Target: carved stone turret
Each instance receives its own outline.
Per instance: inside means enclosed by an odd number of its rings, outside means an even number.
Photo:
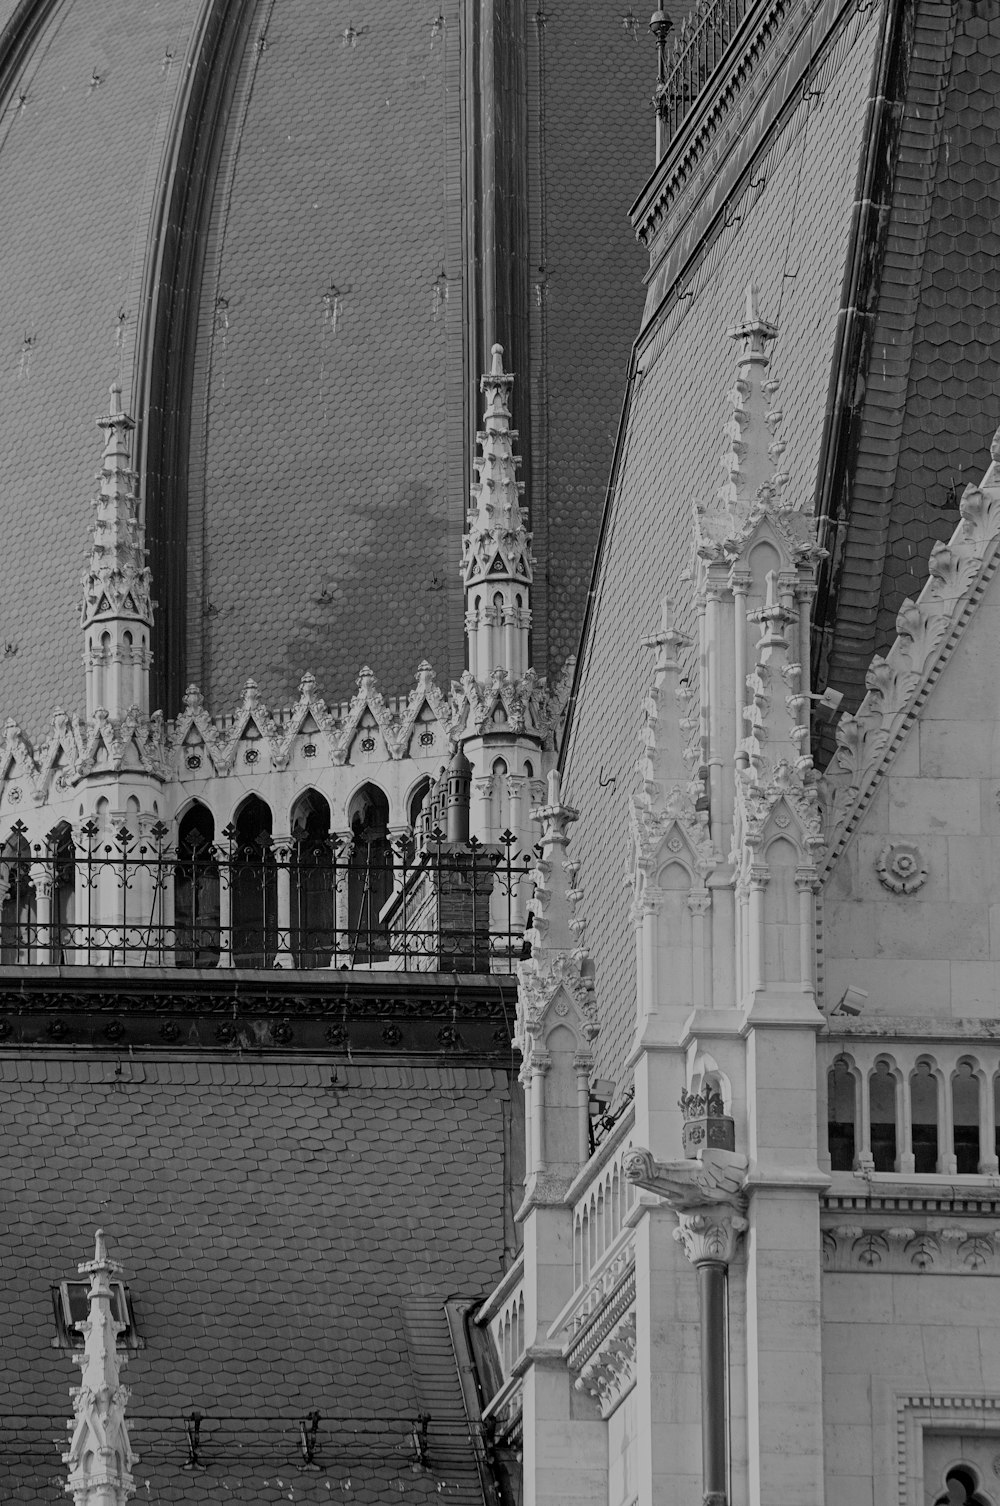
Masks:
[[[461,568],[465,592],[469,668],[452,688],[460,722],[459,734],[474,771],[471,825],[473,835],[482,841],[501,841],[509,830],[522,846],[530,841],[530,784],[543,774],[543,750],[551,749],[560,715],[560,697],[529,666],[530,596],[533,562],[526,512],[522,504],[523,484],[517,477],[516,431],[511,428],[510,395],[514,377],[503,369],[503,347],[493,345],[491,369],[480,380],[485,399],[484,428],[477,436],[478,454],[472,458],[475,473]]]
[[[131,1471],[136,1459],[131,1448],[125,1414],[129,1393],[120,1383],[120,1369],[127,1357],[117,1349],[117,1338],[123,1327],[114,1319],[111,1280],[122,1268],[108,1257],[103,1230],[96,1231],[94,1259],[79,1265],[80,1274],[90,1276],[89,1316],[82,1326],[85,1337],[84,1351],[74,1357],[82,1368],[81,1385],[73,1390],[74,1414],[69,1450],[62,1457],[68,1468],[66,1488],[76,1506],[123,1506],[136,1491]]]
[[[143,524],[140,519],[135,475],[130,466],[129,436],[134,428],[133,420],[121,410],[121,389],[112,385],[110,412],[97,421],[106,434],[99,493],[94,503],[95,516],[89,566],[83,577],[84,592],[81,622],[84,631],[88,721],[102,708],[115,723],[134,707],[144,716],[149,710],[150,635],[152,624],[151,577],[147,566]]]

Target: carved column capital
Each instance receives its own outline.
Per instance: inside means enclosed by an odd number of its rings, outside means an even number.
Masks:
[[[678,1224],[673,1237],[681,1244],[688,1259],[695,1266],[708,1262],[727,1266],[735,1256],[739,1236],[748,1228],[748,1220],[734,1209],[723,1205],[710,1205],[683,1211],[677,1211]]]

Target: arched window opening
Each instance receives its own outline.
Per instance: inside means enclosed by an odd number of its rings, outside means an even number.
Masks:
[[[349,815],[352,838],[352,847],[348,870],[348,918],[351,964],[368,964],[385,958],[388,953],[385,929],[380,920],[381,911],[393,890],[392,851],[388,832],[389,810],[387,798],[377,786],[367,783],[352,800]]]
[[[832,1171],[850,1171],[854,1168],[856,1152],[856,1081],[845,1058],[838,1058],[828,1074],[828,1143]]]
[[[935,1498],[934,1506],[987,1506],[986,1498],[978,1492],[978,1479],[974,1469],[963,1464],[950,1469],[945,1476],[946,1491]]]
[[[252,795],[239,807],[231,833],[232,846],[230,874],[232,918],[232,949],[235,966],[255,968],[270,966],[277,951],[277,869],[272,847],[272,815],[267,803]]]
[[[880,1060],[870,1077],[871,1148],[875,1172],[891,1172],[896,1170],[897,1146],[896,1117],[896,1081],[889,1064]]]
[[[175,961],[179,967],[211,968],[218,965],[220,953],[220,877],[214,844],[215,828],[213,815],[204,805],[196,803],[186,812],[179,825],[174,885]]]
[[[36,917],[36,895],[31,876],[30,848],[23,830],[15,829],[4,846],[0,860],[0,891],[3,897],[0,907],[0,960],[4,963],[28,963],[31,959],[32,931]]]
[[[47,840],[52,876],[51,921],[51,960],[59,965],[73,961],[74,938],[76,871],[75,863],[76,853],[72,830],[68,822],[62,821],[49,834]]]
[[[331,841],[331,814],[328,801],[316,791],[308,790],[296,801],[291,818],[291,947],[297,968],[329,967],[333,955],[335,920],[335,874]]]
[[[407,817],[410,827],[416,832],[421,815],[424,811],[431,787],[431,778],[425,777],[418,785],[410,797],[407,809]]]
[[[938,1085],[929,1062],[923,1060],[918,1062],[910,1078],[912,1145],[915,1174],[933,1174],[937,1171],[939,1154],[938,1097]]]
[[[957,1173],[961,1175],[974,1175],[978,1173],[981,1161],[980,1136],[980,1085],[971,1061],[959,1061],[957,1070],[952,1079],[954,1149]]]

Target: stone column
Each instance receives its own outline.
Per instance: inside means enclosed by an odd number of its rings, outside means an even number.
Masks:
[[[29,936],[29,959],[45,965],[53,961],[53,930],[52,921],[53,887],[51,859],[49,863],[41,862],[33,863],[31,867],[31,878],[36,897],[36,940],[33,957],[31,953]]]
[[[277,949],[272,966],[281,969],[295,969],[295,961],[291,945],[291,867],[295,846],[293,839],[289,836],[274,836],[272,849],[277,864],[276,879],[277,913]]]

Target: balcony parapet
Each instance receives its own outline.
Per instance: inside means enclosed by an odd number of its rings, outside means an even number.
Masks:
[[[1000,1162],[1000,1020],[926,1019],[882,1016],[869,1021],[830,1019],[828,1032],[819,1042],[821,1084],[825,1090],[827,1162],[834,1173],[852,1171],[881,1185],[884,1178],[997,1180]]]
[[[692,15],[686,41],[674,61],[673,80],[665,83],[675,97],[666,104],[675,133],[664,154],[630,212],[637,237],[651,253],[644,327],[673,289],[717,220],[738,212],[734,199],[746,189],[747,170],[784,110],[815,77],[834,35],[858,8],[855,0],[757,0],[734,9],[730,0],[713,0]],[[724,47],[711,48],[707,39],[713,20],[725,13]],[[862,20],[872,20],[867,9]]]

